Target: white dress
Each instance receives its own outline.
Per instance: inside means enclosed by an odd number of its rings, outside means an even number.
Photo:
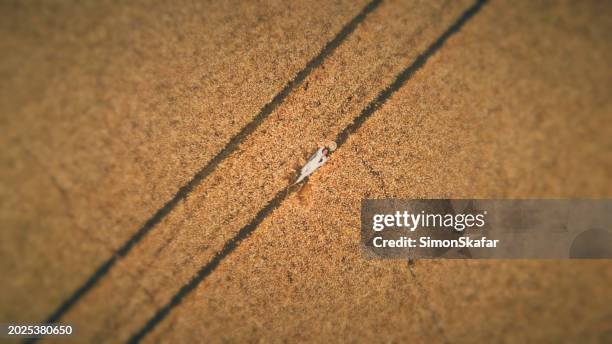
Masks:
[[[322,153],[327,148],[321,147],[310,157],[306,164],[302,167],[300,175],[296,182],[294,184],[301,182],[305,178],[312,174],[316,170],[324,164],[329,158]]]

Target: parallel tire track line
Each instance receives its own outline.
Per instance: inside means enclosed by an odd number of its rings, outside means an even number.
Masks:
[[[335,37],[324,46],[317,56],[310,60],[303,69],[299,71],[293,79],[289,80],[282,90],[274,96],[272,100],[262,107],[258,114],[234,136],[230,140],[210,161],[193,176],[191,180],[181,187],[171,199],[167,202],[139,228],[140,229],[118,249],[115,254],[98,267],[90,277],[77,289],[46,319],[46,323],[55,323],[101,280],[121,258],[125,257],[133,248],[137,244],[178,205],[180,201],[186,198],[200,182],[212,173],[218,165],[236,151],[241,143],[259,127],[263,122],[287,97],[293,90],[300,86],[305,79],[318,67],[322,64],[325,59],[348,37],[367,16],[379,6],[382,0],[374,0],[369,3],[349,22],[337,33]],[[33,343],[36,339],[26,342]]]
[[[145,325],[129,339],[127,343],[138,343],[149,333],[176,307],[182,302],[187,295],[191,292],[208,276],[216,269],[222,260],[236,249],[242,241],[248,237],[266,217],[279,207],[288,196],[296,191],[287,186],[277,193],[273,199],[263,208],[258,212],[254,219],[242,228],[233,238],[226,242],[222,249],[206,264],[196,273],[188,283],[182,286],[169,302],[159,309],[153,317],[149,319]],[[488,0],[477,0],[474,4],[464,11],[455,22],[451,25],[422,53],[416,58],[412,64],[399,73],[391,84],[380,92],[376,98],[366,106],[358,116],[337,135],[336,142],[339,148],[345,143],[350,135],[357,131],[370,116],[374,113],[402,86],[408,81],[415,72],[425,65],[428,59],[438,51],[451,36],[459,31],[464,24],[476,14]]]

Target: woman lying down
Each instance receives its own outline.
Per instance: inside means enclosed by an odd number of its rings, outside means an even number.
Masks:
[[[329,144],[331,145],[321,147],[310,157],[306,163],[302,168],[300,172],[300,176],[298,177],[297,181],[292,184],[293,185],[297,184],[313,173],[319,168],[326,163],[329,158],[330,153],[336,149],[336,143]]]

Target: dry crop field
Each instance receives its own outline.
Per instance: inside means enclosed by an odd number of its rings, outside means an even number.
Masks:
[[[612,3],[607,1],[340,0],[330,1],[6,1],[0,1],[0,268],[3,272],[0,299],[0,323],[63,323],[75,326],[75,343],[127,342],[164,343],[221,342],[492,342],[612,342],[612,266],[610,261],[448,260],[366,260],[361,256],[359,232],[360,201],[365,198],[612,198]],[[333,141],[338,146],[327,162],[303,184],[288,188],[308,156],[321,145]],[[67,342],[59,337],[40,342]]]

